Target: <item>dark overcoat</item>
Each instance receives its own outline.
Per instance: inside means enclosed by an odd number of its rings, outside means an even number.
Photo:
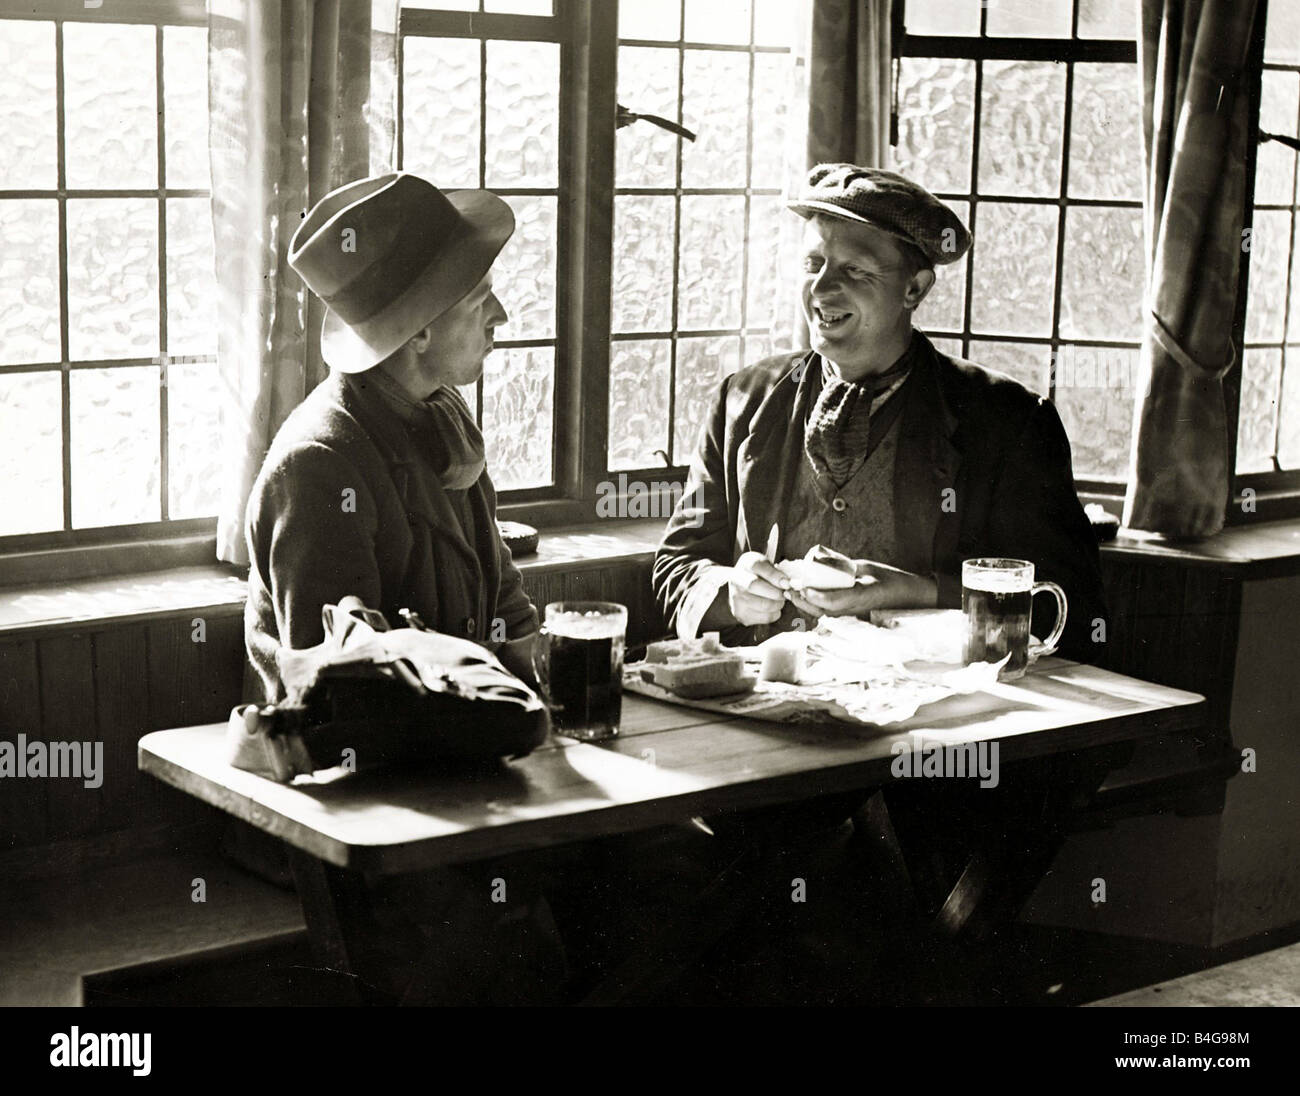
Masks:
[[[273,655],[278,645],[306,648],[323,642],[322,606],[353,594],[400,626],[399,609],[412,609],[433,629],[483,642],[526,636],[537,629],[537,616],[495,523],[496,493],[486,469],[464,496],[464,518],[445,490],[419,437],[362,375],[331,374],[291,414],[275,437],[251,493],[247,511],[247,538],[250,560],[249,593],[245,614],[245,636],[250,658],[271,701],[284,695]]]

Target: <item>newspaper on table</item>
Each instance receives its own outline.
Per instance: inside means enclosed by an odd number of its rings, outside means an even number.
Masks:
[[[631,692],[721,714],[777,722],[832,722],[881,726],[907,720],[923,706],[962,693],[978,692],[996,683],[1002,663],[963,664],[964,617],[959,610],[873,613],[873,623],[852,617],[822,617],[815,631],[783,633],[766,641],[803,647],[803,667],[796,683],[760,680],[751,693],[695,699],[682,698],[642,677],[640,662],[625,666],[624,687]],[[763,647],[732,648],[755,666],[762,661]]]

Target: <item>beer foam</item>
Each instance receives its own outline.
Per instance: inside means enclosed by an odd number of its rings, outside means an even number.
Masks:
[[[623,621],[604,614],[572,612],[550,617],[545,621],[545,626],[550,635],[576,639],[589,639],[622,638],[626,626]]]
[[[1006,571],[984,570],[971,573],[963,573],[962,585],[969,590],[1002,594],[1031,591],[1033,584],[1032,575]]]

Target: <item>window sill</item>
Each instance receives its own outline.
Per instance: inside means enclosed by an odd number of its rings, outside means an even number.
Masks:
[[[241,615],[246,595],[244,576],[231,566],[215,562],[205,564],[159,568],[115,576],[0,587],[0,639],[13,639],[32,632],[85,631],[108,624],[137,623],[185,614],[208,618]],[[1233,527],[1205,540],[1177,543],[1126,533],[1100,546],[1103,555],[1133,561],[1239,571],[1242,578],[1260,578],[1300,572],[1300,519]],[[620,562],[650,563],[665,523],[660,519],[591,523],[542,531],[538,552],[515,561],[524,576],[598,569]]]
[[[0,587],[0,639],[13,639],[32,632],[83,631],[109,624],[138,623],[186,614],[207,618],[241,615],[246,597],[246,578],[236,568],[214,561],[205,564],[156,568],[107,577],[90,577],[58,582],[45,581]],[[621,561],[649,563],[665,526],[660,518],[636,521],[600,522],[541,532],[538,552],[515,561],[525,575],[590,570]]]

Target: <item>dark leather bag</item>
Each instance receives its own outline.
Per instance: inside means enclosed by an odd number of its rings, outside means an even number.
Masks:
[[[230,764],[284,782],[299,774],[340,766],[361,769],[413,762],[482,762],[526,755],[545,740],[550,725],[544,702],[527,684],[508,672],[491,652],[471,641],[426,629],[410,614],[407,628],[390,629],[384,616],[351,597],[322,609],[326,638],[319,646],[299,651],[282,647],[275,655],[287,695],[283,702],[261,708],[249,704],[233,710],[227,737]]]

